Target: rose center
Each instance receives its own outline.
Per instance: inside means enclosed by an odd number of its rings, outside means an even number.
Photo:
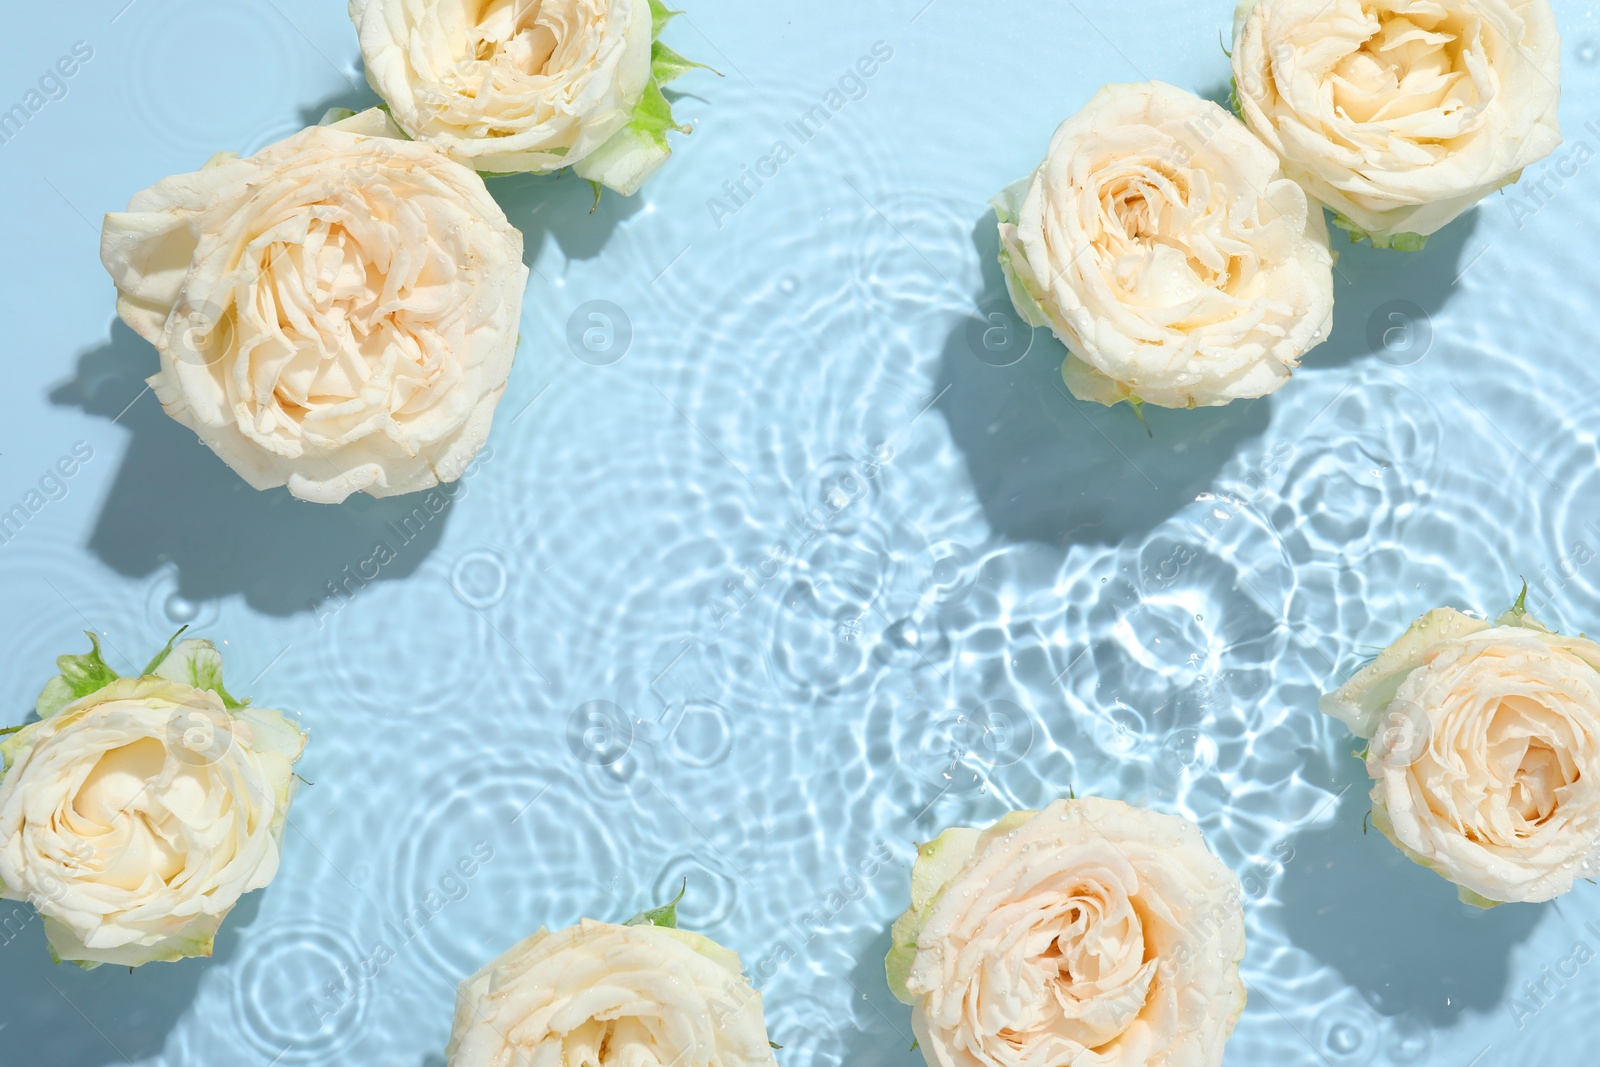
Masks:
[[[1474,39],[1473,28],[1462,17],[1423,11],[1378,11],[1379,29],[1356,50],[1345,55],[1332,70],[1331,86],[1335,108],[1349,121],[1403,124],[1405,120],[1420,113],[1437,111],[1448,113],[1473,99],[1473,86],[1462,62],[1462,41]],[[1404,3],[1401,7],[1421,6]]]
[[[1533,832],[1556,816],[1563,791],[1578,780],[1581,773],[1571,751],[1573,739],[1565,734],[1563,717],[1541,699],[1528,694],[1503,697],[1494,707],[1488,723],[1486,753],[1482,758],[1490,773],[1485,780],[1491,784],[1476,802],[1483,814],[1466,831],[1474,840],[1494,840],[1506,844]]]
[[[1556,790],[1566,784],[1559,757],[1551,746],[1542,741],[1531,741],[1515,773],[1510,794],[1510,807],[1531,826],[1538,826],[1551,817],[1556,805]]]
[[[167,881],[183,869],[183,855],[163,829],[158,807],[149,796],[153,780],[160,776],[166,760],[165,747],[155,738],[145,738],[102,754],[59,819],[63,838],[77,843],[68,847],[69,861],[80,870],[92,871],[101,883],[136,891],[151,875]]]
[[[571,37],[572,25],[578,14],[570,2],[565,4],[548,0],[485,0],[469,30],[468,41],[474,59],[530,76],[552,73],[552,62],[563,40]]]
[[[1113,222],[1115,232],[1129,242],[1145,243],[1162,238],[1168,201],[1176,194],[1181,195],[1184,186],[1178,174],[1150,167],[1147,173],[1124,176],[1109,184],[1104,193],[1103,206],[1107,215]]]
[[[1087,884],[1066,895],[1043,915],[1037,933],[1047,939],[1033,955],[1032,964],[1044,984],[1034,987],[1036,1009],[1052,1004],[1050,1029],[1094,1049],[1122,1034],[1144,1008],[1153,978],[1154,962],[1148,960],[1142,919],[1125,893],[1111,885]]]
[[[259,414],[267,411],[301,425],[314,416],[322,435],[330,437],[359,423],[401,411],[411,397],[427,387],[429,375],[427,315],[418,302],[436,280],[435,255],[400,254],[394,229],[369,218],[362,230],[369,247],[344,223],[315,217],[302,240],[272,243],[262,252],[260,278],[254,289],[254,321],[266,327],[262,334],[249,339],[250,402]]]
[[[1219,209],[1207,196],[1208,184],[1188,172],[1158,163],[1143,163],[1132,172],[1112,176],[1101,189],[1101,207],[1105,218],[1099,244],[1131,299],[1152,306],[1168,306],[1186,301],[1199,289],[1226,289],[1241,268],[1237,260],[1207,238],[1208,228],[1195,220]],[[1193,243],[1197,235],[1202,238],[1201,245]]]

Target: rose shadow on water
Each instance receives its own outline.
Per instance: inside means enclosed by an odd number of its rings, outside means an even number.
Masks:
[[[848,990],[853,1000],[860,1001],[853,1012],[839,1021],[839,1028],[833,1040],[824,1045],[842,1046],[844,1052],[839,1062],[857,1067],[921,1067],[925,1062],[921,1053],[912,1049],[911,1009],[898,1001],[888,989],[885,976],[885,959],[893,943],[886,923],[882,930],[863,947],[850,978],[855,990]]]
[[[1352,760],[1355,784],[1340,801],[1333,825],[1296,836],[1294,857],[1286,869],[1281,891],[1282,926],[1292,942],[1334,968],[1384,1016],[1414,1011],[1437,1027],[1451,1024],[1463,1009],[1491,1012],[1502,1003],[1509,976],[1508,957],[1513,946],[1529,937],[1546,912],[1548,904],[1509,904],[1484,911],[1459,902],[1454,885],[1405,858],[1376,828],[1363,833],[1363,820],[1369,811],[1365,771]]]
[[[945,342],[936,394],[954,441],[966,458],[974,488],[993,532],[1008,541],[1050,544],[1063,549],[1072,544],[1113,544],[1147,534],[1206,489],[1247,440],[1262,435],[1270,419],[1269,403],[1244,401],[1222,408],[1171,411],[1145,407],[1149,432],[1125,404],[1111,409],[1074,399],[1059,373],[1066,350],[1046,329],[1031,330],[1013,311],[998,262],[998,235],[993,213],[980,216],[972,232],[984,275],[976,314],[957,323]]]
[[[619,224],[642,209],[649,186],[629,198],[607,189],[596,206],[592,185],[568,171],[550,175],[514,175],[489,179],[486,185],[511,222],[524,236],[524,262],[531,264],[538,258],[547,236],[553,237],[567,260],[587,260],[599,255]],[[529,286],[541,284],[536,274]]]
[[[1344,366],[1359,358],[1375,359],[1401,368],[1425,359],[1433,344],[1432,317],[1441,311],[1454,288],[1453,283],[1470,263],[1463,260],[1464,250],[1477,225],[1478,211],[1476,207],[1429,237],[1426,247],[1414,253],[1373,248],[1368,242],[1352,243],[1344,232],[1329,224],[1330,245],[1336,254],[1334,328],[1327,342],[1306,354],[1302,367],[1311,370]]]
[[[328,583],[340,586],[368,559],[379,541],[395,546],[394,558],[379,569],[375,581],[411,575],[436,547],[450,518],[453,504],[419,522],[414,514],[424,493],[379,499],[356,493],[340,506],[297,501],[284,487],[262,492],[250,487],[190,431],[166,416],[152,392],[141,395],[146,377],[160,369],[156,350],[119,320],[113,322],[110,343],[81,355],[75,377],[51,390],[50,401],[100,415],[132,433],[120,469],[95,522],[88,546],[107,566],[128,577],[146,577],[168,562],[177,566],[178,595],[194,603],[241,593],[257,611],[279,616],[311,611],[330,596]],[[470,487],[457,492],[456,500],[472,492]],[[364,577],[349,583],[356,590]]]
[[[11,1023],[4,1030],[6,1048],[27,1051],[26,1061],[70,1067],[101,1067],[149,1058],[160,1054],[169,1034],[194,1001],[203,975],[214,966],[225,963],[237,949],[241,930],[255,920],[263,893],[246,894],[218,932],[213,958],[147,964],[130,973],[126,967],[107,965],[86,971],[71,963],[52,963],[39,918],[28,905],[4,901],[0,906],[0,997],[9,1007]],[[95,1020],[95,1027],[84,1024],[85,1017]]]

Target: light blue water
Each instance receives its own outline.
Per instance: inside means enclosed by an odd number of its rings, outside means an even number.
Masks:
[[[232,689],[296,714],[312,735],[278,882],[240,906],[210,960],[88,973],[49,964],[37,921],[0,942],[0,1064],[441,1064],[456,980],[540,925],[627,916],[689,884],[682,919],[739,951],[759,980],[785,1067],[913,1065],[908,1013],[883,986],[887,925],[906,905],[912,842],[1077,788],[1193,817],[1248,891],[1250,1004],[1227,1051],[1229,1064],[1575,1064],[1592,1060],[1600,962],[1557,985],[1534,1017],[1515,1019],[1510,1001],[1583,942],[1599,950],[1600,888],[1584,885],[1559,903],[1476,912],[1361,826],[1368,807],[1351,739],[1314,710],[1315,695],[1422,611],[1442,603],[1498,611],[1528,576],[1537,613],[1561,629],[1600,627],[1600,368],[1595,361],[1600,170],[1575,164],[1599,148],[1600,7],[1561,0],[1565,147],[1516,189],[1492,199],[1411,256],[1341,246],[1336,334],[1280,394],[1222,411],[1150,412],[1151,429],[1065,395],[1051,337],[984,332],[1008,324],[985,199],[1036,164],[1052,130],[1102,83],[1156,77],[1214,96],[1229,78],[1219,41],[1231,4],[823,0],[797,6],[694,0],[667,40],[726,73],[685,78],[678,112],[696,128],[641,196],[588,211],[589,189],[577,180],[504,179],[491,186],[527,239],[532,266],[520,355],[484,461],[457,502],[349,602],[323,599],[413,502],[356,500],[335,509],[250,490],[140,391],[154,351],[113,319],[113,290],[97,262],[98,217],[163,175],[193,169],[216,150],[255,150],[365,93],[343,4],[294,0],[93,0],[10,11],[0,43],[0,104],[9,106],[80,39],[95,56],[0,152],[0,302],[8,340],[0,424],[0,511],[82,440],[95,456],[0,554],[5,721],[21,721],[57,656],[95,628],[127,669],[186,621],[225,645]],[[371,982],[341,977],[481,841],[495,857]],[[820,134],[803,146],[786,128],[880,40],[894,56]],[[796,155],[736,212],[707,203],[782,139]],[[619,330],[578,347],[593,301],[610,301]]]

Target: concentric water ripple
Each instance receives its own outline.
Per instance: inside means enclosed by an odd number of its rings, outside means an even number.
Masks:
[[[243,1035],[255,1050],[268,1059],[295,1063],[330,1062],[362,1040],[370,1005],[375,996],[376,967],[350,930],[312,921],[294,921],[269,929],[255,931],[234,961],[233,1017],[241,1022]]]
[[[1028,63],[1015,18],[973,19],[957,5],[812,4],[773,23],[759,7],[705,0],[666,31],[672,46],[723,71],[686,76],[675,109],[696,127],[638,197],[600,200],[577,177],[494,179],[490,189],[525,235],[532,274],[517,363],[483,463],[413,574],[351,583],[313,610],[266,619],[235,598],[188,601],[168,565],[117,572],[118,507],[164,508],[139,492],[148,441],[103,461],[107,501],[54,502],[0,551],[14,669],[7,693],[19,722],[53,665],[95,628],[133,670],[182,623],[227,642],[229,682],[295,713],[311,734],[279,878],[225,928],[216,959],[165,975],[98,972],[64,989],[95,1027],[170,1064],[439,1063],[458,979],[533,930],[590,915],[617,920],[686,891],[680,916],[738,951],[761,990],[784,1067],[914,1063],[908,1015],[882,982],[888,926],[906,905],[914,843],[1069,794],[1113,796],[1193,818],[1244,889],[1251,1002],[1228,1048],[1229,1065],[1566,1063],[1588,1034],[1578,982],[1520,1028],[1509,1005],[1587,930],[1585,886],[1553,908],[1465,913],[1447,885],[1362,829],[1368,787],[1346,728],[1316,711],[1316,698],[1432,606],[1502,610],[1527,578],[1531,607],[1561,629],[1594,631],[1600,608],[1592,241],[1600,216],[1592,162],[1572,170],[1600,73],[1594,17],[1562,7],[1566,146],[1412,256],[1344,243],[1337,333],[1277,395],[1215,411],[1130,413],[1077,403],[1060,385],[1058,341],[1020,327],[1000,284],[988,196],[1033,165],[1056,123],[1101,82],[1139,70],[1198,90],[1227,83],[1212,10],[1169,5],[1131,14],[1033,5],[1030,40],[1115,42],[1076,63]],[[90,218],[161,175],[280,138],[359,75],[344,13],[294,0],[138,2],[98,31],[41,8],[55,40],[91,39],[98,57],[22,134],[40,148],[107,161],[92,186],[61,187]],[[13,265],[66,291],[104,292],[105,276],[81,223],[44,188],[44,231],[79,233]],[[53,359],[105,343],[105,316],[20,315],[18,344],[54,390]],[[218,543],[223,589],[244,588],[248,550],[203,511],[185,514],[183,538]],[[6,974],[50,998],[59,972],[18,954],[32,932],[6,948]],[[827,95],[878,40],[895,54],[831,109]],[[140,384],[97,363],[76,391],[132,397]],[[54,441],[80,413],[52,405],[49,423],[16,422],[16,437]],[[46,1047],[48,1034],[14,1013],[10,1047]],[[828,118],[804,138],[790,126],[819,104]],[[267,508],[270,539],[303,532]],[[345,583],[342,573],[250,578]]]
[[[480,611],[454,593],[450,574],[429,562],[410,583],[376,581],[353,588],[347,596],[326,602],[320,613],[328,633],[321,645],[324,670],[335,680],[341,697],[355,706],[391,714],[419,716],[459,707],[469,702],[492,672],[486,666],[503,658],[493,628]],[[406,672],[395,671],[392,660],[373,657],[370,649],[381,646],[407,664]]]
[[[617,825],[616,813],[555,759],[517,759],[509,753],[494,759],[459,759],[431,769],[427,783],[407,810],[396,813],[385,836],[395,841],[385,884],[383,928],[409,973],[429,975],[429,981],[453,985],[515,942],[543,927],[558,928],[588,917],[620,921],[635,912],[637,865],[647,860],[634,838]],[[569,865],[579,854],[585,858],[581,872]]]
[[[248,0],[222,5],[190,0],[128,13],[136,24],[133,58],[129,62],[128,101],[145,134],[192,153],[191,167],[196,168],[217,151],[246,152],[259,148],[265,131],[282,128],[284,113],[293,111],[296,94],[284,91],[312,74],[305,57],[316,55],[285,17],[267,0]],[[191,47],[189,42],[209,37],[228,40],[230,47],[209,52]]]

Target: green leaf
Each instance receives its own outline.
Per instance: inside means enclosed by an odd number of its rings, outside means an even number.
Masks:
[[[650,8],[652,16],[652,37],[659,37],[662,30],[672,18],[683,13],[682,11],[669,9],[657,0],[650,0]]]
[[[178,629],[169,640],[163,649],[154,656],[140,673],[141,677],[154,674],[159,666],[171,653],[178,639],[188,628],[187,624]]]
[[[85,631],[91,643],[91,652],[79,655],[63,655],[57,658],[57,666],[61,673],[47,683],[36,703],[36,709],[41,718],[47,718],[68,704],[103,688],[120,677],[105,662],[101,654],[98,638],[93,632]]]
[[[688,59],[657,40],[652,47],[652,76],[658,86],[666,86],[683,75],[695,69],[712,70],[708,66]]]
[[[1358,243],[1363,240],[1369,241],[1375,248],[1409,252],[1419,251],[1424,248],[1428,240],[1426,236],[1414,233],[1399,233],[1387,235],[1373,235],[1364,230],[1355,223],[1337,212],[1333,212],[1331,221],[1333,225],[1348,233],[1352,243]]]
[[[677,907],[686,894],[687,886],[687,878],[685,878],[682,889],[676,898],[668,904],[641,912],[623,924],[629,926],[648,925],[672,929],[678,929]]]

